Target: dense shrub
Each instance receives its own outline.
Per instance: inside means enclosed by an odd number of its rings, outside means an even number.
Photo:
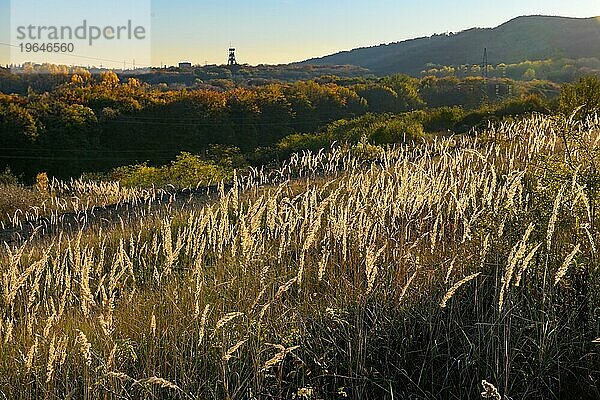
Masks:
[[[565,84],[561,92],[560,99],[560,108],[562,112],[568,115],[575,113],[575,117],[579,119],[584,119],[585,117],[600,111],[600,78],[594,75],[580,78],[577,82],[570,84]]]
[[[372,144],[379,145],[397,143],[417,142],[423,139],[425,135],[423,127],[420,121],[421,113],[405,113],[403,114],[370,114],[357,118],[348,120],[344,119],[336,121],[328,125],[323,131],[312,134],[299,134],[288,136],[278,143],[278,147],[283,154],[290,154],[305,149],[315,150],[329,147],[336,142],[341,143],[356,144],[362,141]]]
[[[119,167],[109,174],[110,178],[118,181],[123,185],[127,187],[159,187],[173,186],[177,188],[204,186],[211,184],[216,184],[230,177],[232,172],[221,167],[204,160],[198,156],[183,152],[171,164],[160,167],[156,167],[143,164],[131,166]]]

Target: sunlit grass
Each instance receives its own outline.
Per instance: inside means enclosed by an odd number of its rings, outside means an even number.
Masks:
[[[337,149],[327,153],[297,155],[278,171],[236,178],[232,190],[221,189],[215,200],[191,209],[163,208],[156,214],[140,214],[135,224],[117,224],[109,230],[92,229],[41,241],[35,240],[6,248],[2,256],[2,325],[0,347],[0,390],[9,398],[243,398],[420,398],[476,398],[483,391],[493,398],[500,394],[513,398],[585,397],[597,395],[600,374],[595,310],[600,306],[597,244],[599,197],[593,185],[598,178],[593,154],[598,148],[598,124],[594,122],[570,127],[578,142],[562,140],[560,120],[534,117],[492,128],[476,137],[457,137],[383,151],[372,163]],[[105,198],[122,200],[128,192],[107,185]],[[82,198],[95,190],[92,186],[76,186]]]

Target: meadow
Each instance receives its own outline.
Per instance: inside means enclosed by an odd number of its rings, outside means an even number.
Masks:
[[[51,182],[28,192],[36,198],[3,216],[6,227],[43,217],[58,224],[64,212],[80,212],[117,203],[127,210],[126,218],[108,222],[92,217],[76,229],[54,233],[50,230],[7,240],[0,254],[0,394],[7,399],[338,399],[349,398],[428,399],[600,399],[600,274],[598,256],[600,185],[600,120],[593,116],[584,121],[537,115],[492,125],[469,135],[425,139],[418,143],[381,147],[366,144],[295,154],[277,170],[254,170],[234,176],[232,185],[221,184],[199,202],[181,201],[164,189],[126,189],[117,183]]]

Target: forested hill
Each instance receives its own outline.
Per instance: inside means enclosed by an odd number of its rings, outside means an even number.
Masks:
[[[305,61],[301,64],[328,65],[354,65],[366,68],[377,74],[403,73],[418,76],[429,64],[450,65],[482,64],[484,48],[488,48],[488,56],[490,64],[509,63],[516,63],[528,60],[540,60],[559,57],[574,58],[600,57],[600,17],[582,19],[574,18],[542,16],[525,16],[513,19],[495,28],[475,28],[454,34],[437,35],[367,48],[361,48]]]

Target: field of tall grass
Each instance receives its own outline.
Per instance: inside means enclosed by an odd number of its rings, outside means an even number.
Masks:
[[[278,171],[254,171],[215,191],[211,200],[193,207],[177,207],[170,203],[108,227],[92,221],[78,231],[6,243],[0,255],[0,394],[7,399],[337,399],[349,398],[430,399],[550,399],[600,399],[600,275],[598,254],[600,223],[596,212],[600,201],[600,120],[581,122],[535,116],[520,121],[495,126],[474,135],[446,138],[409,146],[381,149],[369,147],[296,155]],[[116,201],[128,198],[118,187],[106,186]]]

